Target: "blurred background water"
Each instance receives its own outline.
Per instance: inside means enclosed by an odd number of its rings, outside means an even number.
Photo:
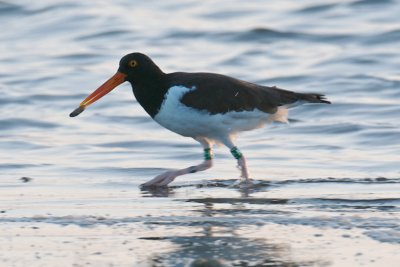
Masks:
[[[336,218],[346,209],[367,211],[364,223],[349,219],[349,224],[338,228],[360,228],[367,237],[379,242],[399,245],[400,169],[400,55],[400,0],[259,1],[99,1],[0,1],[0,180],[4,206],[3,223],[32,222],[37,214],[47,213],[41,208],[49,205],[57,210],[54,198],[66,200],[63,205],[106,201],[121,200],[116,205],[122,210],[126,198],[140,200],[141,209],[160,210],[152,206],[154,202],[167,211],[183,208],[179,213],[190,217],[179,226],[191,233],[194,221],[204,216],[191,214],[207,200],[206,210],[215,205],[229,206],[243,199],[261,199],[261,202],[244,201],[238,215],[257,217],[260,224],[294,225],[301,224],[313,227],[336,227],[329,220],[304,218],[297,213],[299,209]],[[239,174],[228,151],[222,147],[216,149],[215,167],[207,172],[181,177],[174,182],[175,187],[155,192],[140,191],[138,185],[167,169],[185,167],[201,161],[202,149],[196,142],[165,130],[152,121],[137,103],[128,84],[123,85],[92,106],[80,116],[73,119],[67,116],[83,99],[116,71],[120,57],[135,50],[147,54],[166,72],[183,71],[204,71],[221,73],[252,82],[303,92],[325,93],[333,105],[305,105],[290,111],[290,125],[276,124],[239,136],[238,145],[247,156],[251,176],[260,182],[259,188],[246,193],[228,187]],[[276,248],[248,236],[225,234],[233,240],[224,241],[243,248],[242,253],[232,252],[235,256],[224,258],[227,263],[239,260],[260,262],[268,256],[262,254],[251,257],[244,244],[251,242],[261,250],[271,250],[274,255]],[[181,248],[178,252],[155,257],[166,266],[185,266],[171,263],[186,257],[193,259],[218,255],[218,246],[208,246],[211,255],[189,255],[185,249],[188,243],[176,234],[167,241]],[[270,197],[287,200],[268,217],[265,209]],[[61,210],[53,211],[49,222],[63,224],[62,217],[77,212]],[[280,260],[264,266],[296,266],[294,262]],[[372,213],[375,217],[374,232],[364,225]],[[192,238],[188,240],[202,244],[215,244],[215,240]],[[90,208],[74,221],[78,226],[91,213]],[[164,223],[179,224],[180,218],[172,215]],[[224,221],[210,222],[232,227],[237,221]],[[318,261],[305,261],[298,266],[325,264]],[[21,184],[20,177],[32,178],[31,183]],[[286,215],[288,222],[278,216],[280,212],[294,212]],[[224,208],[220,216],[237,214]],[[381,224],[395,218],[390,226]],[[107,206],[109,213],[117,210]],[[162,195],[169,199],[156,199]],[[246,224],[244,218],[238,225]]]

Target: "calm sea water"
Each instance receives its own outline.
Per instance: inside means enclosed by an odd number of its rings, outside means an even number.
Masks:
[[[243,266],[322,266],[339,264],[336,256],[319,259],[305,256],[298,261],[294,255],[312,251],[308,243],[297,249],[284,232],[275,231],[274,240],[281,240],[278,245],[267,240],[265,226],[306,227],[312,229],[310,238],[318,239],[320,231],[353,229],[343,238],[365,238],[380,248],[400,245],[400,55],[400,0],[215,1],[28,1],[0,1],[0,202],[1,206],[0,223],[12,228],[31,224],[87,227],[117,227],[122,223],[134,232],[130,242],[154,247],[153,253],[143,252],[142,266],[188,266],[200,258],[215,259],[228,265]],[[150,119],[133,97],[130,85],[124,84],[74,119],[67,115],[91,92],[116,71],[120,57],[135,50],[147,54],[165,71],[198,71],[217,72],[253,82],[303,92],[325,93],[333,105],[305,105],[290,111],[290,125],[276,124],[239,136],[238,145],[247,156],[251,175],[258,183],[256,188],[246,191],[230,187],[239,174],[227,149],[223,147],[216,148],[215,167],[208,171],[178,178],[169,189],[142,192],[138,186],[166,169],[185,167],[201,161],[202,149],[196,142],[165,130]],[[380,259],[360,249],[367,265],[395,258],[383,248]],[[17,239],[8,239],[3,243],[8,249]],[[328,254],[336,248],[327,246],[326,252],[319,246],[320,252]],[[103,220],[91,220],[92,216],[102,216]],[[2,255],[5,261],[15,259]],[[26,184],[21,177],[31,178]]]

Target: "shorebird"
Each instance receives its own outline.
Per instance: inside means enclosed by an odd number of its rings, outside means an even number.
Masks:
[[[316,93],[298,93],[274,87],[263,86],[215,73],[189,73],[183,72],[165,73],[147,56],[141,53],[131,53],[121,58],[118,71],[107,81],[80,103],[79,107],[70,114],[71,118],[77,116],[93,103],[127,80],[131,84],[135,98],[148,114],[160,125],[176,133],[186,137],[191,137],[202,145],[204,152],[204,161],[200,164],[181,169],[167,171],[146,182],[141,186],[165,186],[172,182],[177,176],[203,171],[212,167],[213,161],[212,146],[218,142],[228,147],[231,153],[236,160],[240,171],[240,175],[244,182],[249,182],[249,174],[244,155],[235,144],[235,137],[237,133],[258,128],[270,122],[276,121],[287,122],[288,109],[293,106],[304,103],[321,103],[330,104],[324,95]]]

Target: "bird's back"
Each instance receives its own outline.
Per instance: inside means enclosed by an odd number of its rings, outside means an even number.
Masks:
[[[251,111],[255,109],[271,114],[275,113],[280,106],[290,105],[300,100],[313,103],[328,103],[321,94],[308,93],[308,94],[294,92],[274,87],[263,86],[247,82],[224,75],[211,73],[190,73],[178,72],[169,74],[168,75],[169,86],[183,86],[192,89],[182,96],[181,102],[187,106],[201,110],[206,110],[211,114],[226,113],[232,111]]]

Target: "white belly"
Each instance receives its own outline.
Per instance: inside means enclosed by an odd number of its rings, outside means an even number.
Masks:
[[[272,115],[258,110],[237,112],[233,111],[222,114],[211,114],[204,110],[200,111],[182,104],[180,100],[184,94],[194,89],[187,88],[182,86],[175,86],[170,88],[162,105],[154,120],[164,127],[183,136],[192,137],[205,137],[216,140],[222,140],[226,137],[241,131],[245,131],[257,128],[274,119],[277,113]]]

